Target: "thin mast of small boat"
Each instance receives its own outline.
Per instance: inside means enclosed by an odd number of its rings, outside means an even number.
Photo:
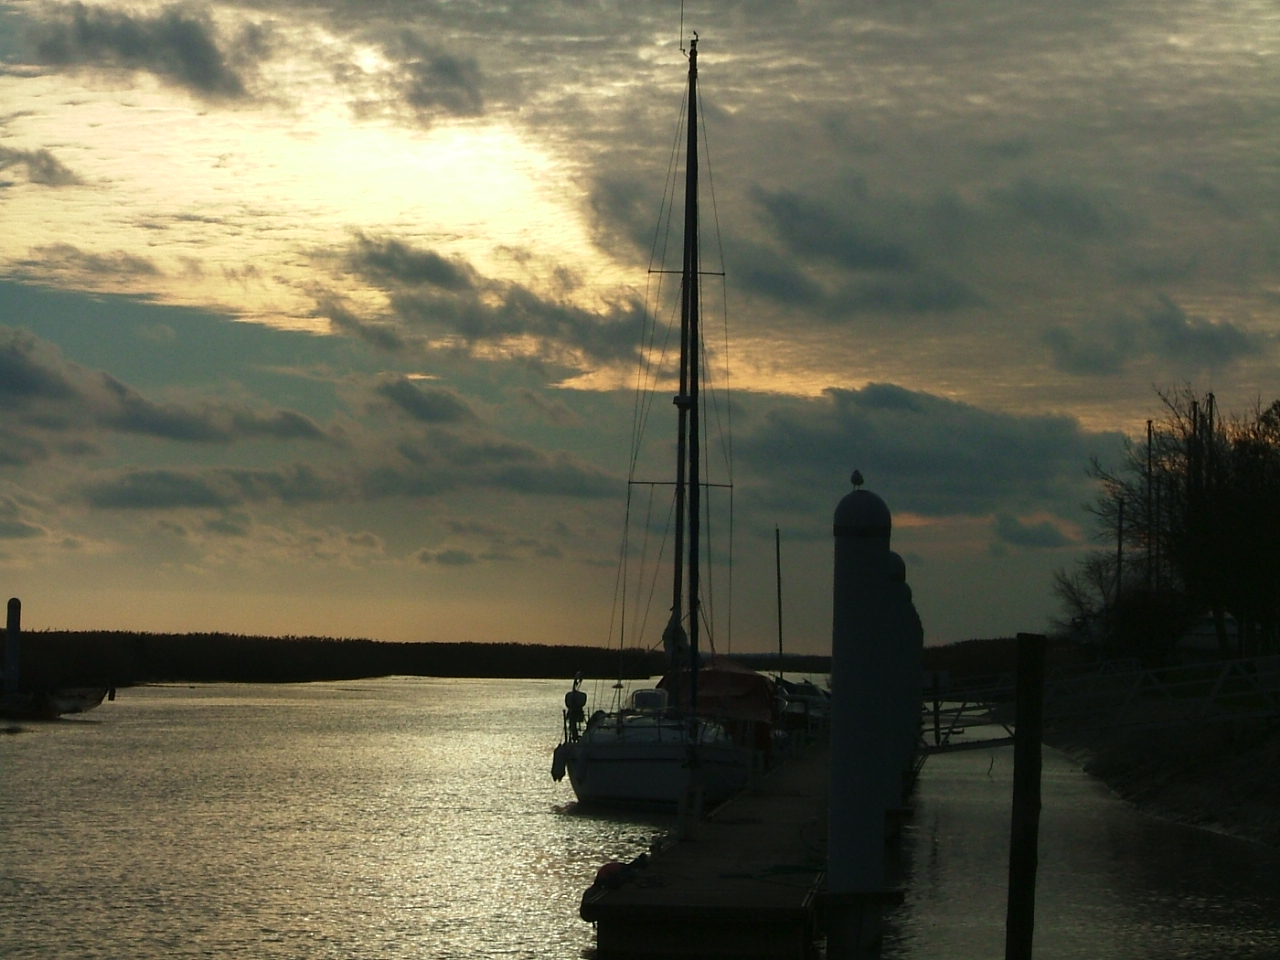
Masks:
[[[780,541],[780,528],[775,525],[775,562],[776,584],[777,627],[778,643],[778,669],[779,679],[783,679],[783,636],[782,603],[781,558]]]
[[[675,555],[673,623],[678,625],[684,619],[682,596],[684,573],[681,568],[687,515],[688,581],[687,585],[690,674],[689,708],[691,716],[696,715],[699,618],[699,546],[700,486],[699,453],[699,281],[697,119],[697,35],[695,31],[689,47],[685,206],[681,295],[681,344],[679,382],[680,392],[674,400],[678,410]]]

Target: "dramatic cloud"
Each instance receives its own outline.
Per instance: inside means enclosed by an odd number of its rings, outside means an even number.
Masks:
[[[658,219],[659,269],[679,258],[684,73],[673,8],[649,4],[393,2],[224,4],[218,0],[53,0],[9,5],[0,35],[0,209],[0,321],[31,334],[0,330],[0,497],[0,565],[21,563],[34,588],[94,591],[80,620],[95,622],[123,564],[147,587],[226,598],[243,589],[304,598],[252,616],[253,629],[366,629],[405,639],[420,628],[508,637],[511,623],[481,622],[486,610],[519,604],[520,638],[586,641],[599,619],[582,584],[538,561],[564,553],[586,579],[607,576],[590,564],[617,554],[615,515],[625,493],[630,377],[645,332],[674,314],[640,298]],[[736,521],[752,554],[780,519],[809,545],[792,578],[814,593],[793,607],[829,610],[816,542],[856,466],[901,519],[899,544],[919,557],[918,598],[935,639],[1036,628],[1052,602],[1049,571],[1081,549],[1090,455],[1114,461],[1119,435],[1161,409],[1150,385],[1208,379],[1225,412],[1271,396],[1280,312],[1280,217],[1271,173],[1280,22],[1247,5],[1101,0],[1096,4],[755,2],[686,11],[685,27],[701,30],[702,245],[706,308],[728,307],[728,338],[706,331],[717,374],[732,359]],[[116,626],[163,627],[154,604],[137,595],[121,600]],[[766,623],[768,589],[737,591],[735,623]],[[636,469],[666,479],[670,436],[646,449]],[[491,605],[491,563],[502,561],[512,603]],[[665,373],[653,418],[675,420]],[[252,604],[192,602],[183,609],[250,609]],[[363,562],[393,576],[353,577]]]
[[[1015,505],[1020,509],[1077,510],[1085,491],[1085,471],[1091,455],[1105,456],[1119,449],[1120,437],[1111,434],[1089,435],[1071,417],[1005,415],[887,384],[872,384],[860,390],[830,390],[819,400],[777,405],[750,427],[735,448],[754,473],[768,480],[769,496],[784,504],[801,502],[811,491],[828,490],[831,478],[849,475],[854,468],[862,469],[872,489],[893,490],[891,508],[927,516],[980,516]]]
[[[236,99],[248,95],[242,74],[235,64],[239,61],[251,61],[263,55],[263,34],[251,28],[225,50],[209,17],[185,5],[172,5],[149,17],[98,7],[90,7],[78,2],[61,9],[64,21],[46,24],[37,34],[36,49],[40,62],[57,67],[113,67],[147,71],[204,97]]]
[[[468,347],[534,340],[542,358],[573,364],[575,354],[589,361],[615,362],[635,358],[642,325],[643,307],[633,300],[616,303],[599,312],[544,297],[521,283],[484,278],[467,263],[418,248],[397,239],[359,236],[345,259],[350,268],[386,292],[391,309],[404,326],[398,329],[363,320],[346,309],[329,303],[321,307],[333,324],[387,350],[399,350],[424,337],[455,337]]]

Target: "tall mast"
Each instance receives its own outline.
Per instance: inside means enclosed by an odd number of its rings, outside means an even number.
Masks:
[[[699,301],[697,119],[697,33],[690,42],[689,55],[685,200],[681,292],[681,312],[679,392],[673,401],[678,411],[673,597],[671,627],[678,630],[683,623],[686,597],[689,611],[688,639],[691,671],[690,705],[691,713],[696,702],[696,675],[698,640],[698,602],[699,576],[698,549],[700,500],[699,445],[698,305]],[[681,664],[674,664],[672,668],[679,672]]]
[[[699,546],[700,524],[699,348],[700,344],[699,315],[698,163],[697,154],[697,38],[696,32],[690,43],[689,59],[686,181],[685,200],[684,261],[682,276],[682,338],[686,344],[683,366],[687,369],[688,439],[688,591],[690,664],[690,712],[696,715],[699,623]]]

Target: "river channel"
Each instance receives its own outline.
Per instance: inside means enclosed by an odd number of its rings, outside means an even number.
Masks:
[[[577,958],[591,955],[593,930],[577,918],[578,899],[603,861],[633,857],[672,825],[666,818],[586,814],[576,809],[569,786],[549,779],[550,751],[560,735],[563,682],[390,679],[329,684],[155,686],[128,689],[86,717],[49,723],[8,724],[0,738],[0,939],[5,958]],[[1142,816],[1082,774],[1072,760],[1046,753],[1036,945],[1041,958],[1280,958],[1280,856],[1273,850]],[[901,853],[905,902],[889,916],[885,957],[964,960],[1002,956],[1011,750],[932,757],[925,769]]]

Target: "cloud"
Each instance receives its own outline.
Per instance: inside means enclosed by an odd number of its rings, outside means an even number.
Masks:
[[[429,250],[420,250],[393,237],[372,237],[359,233],[349,255],[351,266],[359,273],[395,286],[408,286],[427,285],[455,292],[475,289],[478,282],[474,269],[468,264],[456,258],[447,258]]]
[[[46,149],[31,151],[0,147],[0,170],[19,164],[26,166],[27,178],[31,183],[56,187],[75,185],[82,181]]]
[[[1020,547],[1040,549],[1053,549],[1072,545],[1073,541],[1052,521],[1046,520],[1032,524],[1026,524],[1008,513],[997,513],[993,522],[994,533],[1000,542]]]
[[[1161,296],[1157,305],[1148,311],[1145,318],[1156,339],[1158,351],[1169,358],[1203,368],[1225,365],[1255,352],[1262,344],[1229,321],[1214,321],[1190,316],[1167,296]]]
[[[170,5],[151,16],[88,6],[78,2],[61,8],[62,22],[45,24],[36,37],[36,55],[41,63],[58,67],[113,67],[146,71],[206,98],[240,99],[248,95],[240,66],[264,56],[262,30],[250,27],[224,50],[218,33],[207,15],[185,4]]]
[[[241,403],[206,401],[195,405],[151,400],[133,387],[102,371],[92,371],[63,359],[55,349],[25,331],[0,327],[0,411],[5,417],[0,429],[0,464],[23,465],[50,458],[57,453],[73,456],[100,453],[92,438],[101,431],[144,436],[190,444],[228,444],[255,439],[333,443],[337,436],[296,411],[270,408],[260,409]]]
[[[983,299],[968,284],[940,272],[922,271],[911,274],[856,281],[845,286],[831,298],[830,308],[843,316],[855,311],[871,311],[894,314],[913,314],[933,311],[950,312],[981,304]]]
[[[257,503],[292,505],[384,500],[390,498],[429,498],[457,492],[497,490],[515,494],[593,499],[618,494],[620,481],[567,453],[542,450],[524,442],[508,440],[475,425],[466,434],[446,427],[430,426],[418,437],[403,437],[393,443],[378,437],[369,438],[357,463],[346,465],[299,463],[269,468],[213,467],[135,468],[106,472],[77,484],[74,495],[94,508],[118,510],[231,509]]]
[[[40,259],[28,259],[20,262],[23,266],[70,270],[110,277],[118,277],[122,275],[143,277],[160,275],[160,271],[149,259],[122,251],[106,254],[87,252],[67,242],[33,248],[31,252],[39,255]]]
[[[471,419],[474,415],[464,401],[451,391],[439,388],[420,386],[406,376],[377,385],[375,392],[418,422],[430,424],[456,423]]]
[[[468,264],[392,239],[358,236],[343,258],[350,268],[386,292],[391,310],[402,325],[398,328],[369,323],[329,301],[320,307],[335,325],[388,350],[401,350],[425,338],[454,337],[468,348],[521,341],[526,352],[531,340],[539,357],[559,363],[612,362],[635,359],[644,313],[641,303],[630,298],[594,311],[542,296],[521,283],[483,277]]]
[[[846,270],[913,271],[919,266],[918,257],[901,242],[880,234],[855,220],[854,212],[842,204],[833,207],[830,200],[806,197],[791,191],[769,192],[758,189],[754,198],[764,212],[774,232],[789,250],[801,256],[832,261]]]
[[[598,175],[591,184],[589,201],[597,242],[606,249],[628,248],[627,253],[640,252],[647,256],[654,243],[655,213],[660,207],[659,199],[650,189],[647,183],[632,176],[610,171]]]
[[[1091,197],[1087,191],[1073,184],[1045,182],[1027,177],[1019,180],[1011,186],[996,188],[990,191],[990,199],[997,205],[1005,208],[1019,218],[1046,230],[1082,239],[1094,238],[1113,231],[1121,225],[1122,219],[1111,207]]]
[[[405,102],[420,112],[431,113],[441,110],[456,116],[478,116],[484,109],[483,78],[477,62],[474,58],[457,55],[422,39],[418,34],[405,30],[389,48],[400,57],[400,89]]]
[[[777,251],[761,244],[739,243],[726,253],[727,259],[732,263],[735,282],[746,289],[761,293],[778,302],[794,306],[811,306],[823,304],[827,294],[822,286],[787,258],[780,256]]]
[[[158,404],[144,397],[131,387],[104,373],[100,377],[111,402],[98,418],[100,423],[118,431],[198,443],[224,443],[261,437],[283,440],[325,441],[331,439],[328,434],[307,417],[290,410],[276,410],[264,413],[240,406],[207,404],[195,409],[174,404]]]
[[[1142,348],[1136,323],[1119,320],[1105,325],[1100,329],[1082,334],[1061,325],[1052,326],[1043,335],[1042,340],[1049,348],[1053,365],[1064,372],[1085,376],[1109,376],[1122,372],[1127,362],[1139,354]]]
[[[24,331],[0,327],[0,409],[12,410],[26,407],[35,402],[73,398],[78,393],[66,373],[59,368],[58,358],[51,348],[43,345],[32,335]]]
[[[215,475],[202,476],[192,472],[166,469],[127,472],[111,479],[92,482],[83,487],[83,497],[93,507],[113,509],[156,509],[217,507],[224,508],[241,503],[243,499],[230,483],[218,483]]]
[[[1086,497],[1086,474],[1090,455],[1104,456],[1120,449],[1119,435],[1085,433],[1075,419],[1063,416],[1021,416],[984,410],[974,406],[888,384],[872,384],[860,390],[829,389],[821,399],[779,402],[754,420],[734,445],[740,459],[766,484],[780,505],[806,503],[816,492],[837,489],[855,467],[864,472],[868,486],[884,496],[894,510],[929,516],[978,516],[1013,509],[1074,510]],[[765,495],[744,482],[748,496]]]
[[[84,501],[97,508],[125,510],[163,510],[183,508],[231,508],[254,502],[273,501],[288,504],[341,501],[350,497],[350,486],[304,463],[275,469],[242,469],[222,467],[202,470],[190,469],[136,469],[121,471],[104,479],[87,482],[79,488]]]
[[[1112,376],[1122,373],[1130,363],[1146,358],[1171,361],[1195,369],[1223,367],[1264,350],[1268,344],[1263,338],[1252,335],[1229,321],[1212,321],[1191,316],[1171,299],[1163,294],[1156,304],[1144,311],[1140,318],[1122,317],[1073,328],[1060,324],[1049,327],[1042,335],[1042,342],[1048,347],[1054,367],[1068,373],[1084,376]]]
[[[0,539],[30,539],[44,536],[46,532],[44,528],[28,521],[23,515],[24,511],[11,497],[0,496]]]
[[[425,550],[420,551],[417,556],[422,563],[435,563],[446,566],[452,566],[456,567],[473,565],[478,562],[477,556],[469,551],[458,549],[448,549],[437,552]]]
[[[592,498],[617,495],[620,481],[576,457],[560,451],[544,451],[532,445],[476,430],[465,433],[446,428],[433,428],[414,438],[406,438],[396,445],[394,457],[362,474],[363,496],[375,499],[392,496],[430,497],[457,490],[496,489],[522,494]]]
[[[954,233],[965,228],[969,213],[955,202],[940,202],[924,207],[884,199],[874,204],[864,184],[858,180],[851,186],[833,187],[829,196],[807,195],[792,191],[753,190],[752,198],[763,212],[766,224],[783,249],[779,251],[748,243],[735,248],[735,267],[741,268],[747,286],[787,305],[811,305],[828,319],[845,320],[852,314],[869,312],[897,315],[937,312],[948,313],[983,303],[982,297],[967,283],[926,262],[925,241],[909,242],[907,234],[924,226],[923,233],[937,241],[938,231]],[[835,281],[823,284],[810,271],[835,268]],[[892,230],[879,224],[896,221],[902,225]],[[902,206],[895,216],[890,208]]]
[[[207,532],[227,537],[240,538],[249,536],[253,525],[252,521],[248,514],[237,511],[230,511],[224,515],[206,520],[203,525],[203,529]]]
[[[317,303],[316,312],[330,322],[331,330],[350,334],[378,349],[390,353],[399,353],[409,348],[410,343],[395,326],[388,322],[370,322],[358,316],[331,295],[325,294]]]

